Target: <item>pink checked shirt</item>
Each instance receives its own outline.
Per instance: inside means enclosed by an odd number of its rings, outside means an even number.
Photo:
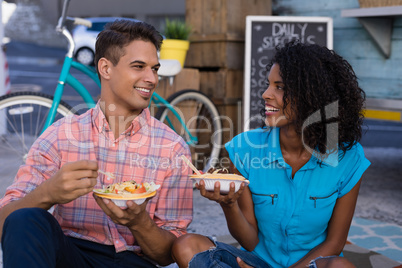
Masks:
[[[181,137],[165,125],[151,116],[148,109],[143,110],[141,114],[134,119],[128,129],[115,138],[98,103],[96,107],[79,116],[70,116],[58,121],[50,127],[39,137],[30,150],[26,164],[21,167],[13,184],[7,188],[6,195],[0,202],[0,208],[14,200],[21,198],[51,177],[67,162],[82,160],[97,160],[99,169],[108,172],[113,172],[116,176],[116,181],[108,181],[104,175],[99,174],[98,183],[95,188],[101,188],[101,180],[105,184],[133,179],[137,182],[154,182],[161,185],[155,197],[150,200],[146,208],[150,216],[160,228],[168,230],[177,236],[184,234],[192,219],[192,182],[188,177],[192,172],[180,158],[181,154],[191,159],[188,147]],[[65,234],[69,236],[115,246],[116,252],[127,250],[141,252],[128,228],[113,223],[100,208],[95,201],[91,192],[69,203],[55,206],[53,214],[60,224]]]

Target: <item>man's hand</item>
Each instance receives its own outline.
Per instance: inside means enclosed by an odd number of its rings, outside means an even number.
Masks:
[[[94,197],[97,203],[105,213],[114,223],[128,227],[145,256],[164,266],[168,265],[173,261],[170,253],[173,242],[176,238],[174,234],[157,226],[157,225],[151,217],[146,209],[147,203],[152,198],[148,198],[143,204],[138,205],[131,200],[126,202],[128,208],[121,209],[110,200],[106,198],[102,198],[94,194]]]
[[[138,206],[134,201],[131,200],[127,201],[127,209],[121,209],[110,200],[106,198],[102,198],[94,194],[94,197],[99,206],[100,206],[107,216],[109,216],[114,223],[125,226],[129,228],[134,227],[140,224],[148,218],[149,218],[148,212],[146,210],[146,206],[150,198]]]
[[[67,163],[61,167],[61,168],[55,175],[45,182],[48,191],[46,191],[50,198],[50,202],[53,204],[64,204],[69,202],[92,191],[97,182],[98,173],[97,172],[98,168],[98,164],[94,161],[84,160],[79,161]]]

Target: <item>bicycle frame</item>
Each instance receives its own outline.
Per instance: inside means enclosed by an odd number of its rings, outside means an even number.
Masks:
[[[70,74],[70,69],[72,67],[82,72],[91,78],[100,87],[100,83],[99,79],[97,75],[90,67],[75,61],[70,57],[66,55],[59,79],[55,92],[52,107],[51,107],[42,132],[53,123],[61,99],[64,91],[65,84],[69,85],[82,97],[89,108],[95,107],[95,102],[92,97],[87,90],[80,81]]]
[[[66,54],[55,92],[52,105],[42,131],[42,132],[53,123],[55,118],[56,112],[63,94],[65,83],[69,84],[84,100],[88,107],[90,108],[95,106],[95,102],[92,97],[83,85],[74,77],[70,73],[71,66],[72,67],[82,72],[91,78],[100,87],[100,82],[97,76],[96,72],[89,67],[77,62],[73,61],[74,41],[70,32],[66,29],[65,24],[66,18],[66,14],[70,0],[65,0],[63,7],[62,14],[56,27],[56,31],[60,33],[68,40],[69,46],[67,54]]]
[[[182,126],[183,126],[185,131],[189,138],[189,140],[186,144],[192,145],[196,145],[198,142],[198,138],[192,135],[186,125],[182,118],[177,112],[172,105],[163,98],[158,94],[154,92],[151,98],[150,106],[152,102],[158,107],[158,108],[162,106],[165,107],[170,110],[179,121]],[[172,123],[171,124],[171,120],[167,117],[166,120],[171,128],[177,133],[177,132]]]

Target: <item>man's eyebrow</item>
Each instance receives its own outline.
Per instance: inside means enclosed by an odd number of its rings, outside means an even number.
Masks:
[[[141,64],[145,65],[146,63],[146,62],[139,60],[135,60],[129,63],[132,64]],[[152,67],[160,67],[161,65],[159,62],[158,64],[156,64]]]
[[[134,64],[136,63],[139,64],[137,63],[142,64],[147,64],[143,61],[139,60],[135,60],[131,62],[130,63],[130,64]]]

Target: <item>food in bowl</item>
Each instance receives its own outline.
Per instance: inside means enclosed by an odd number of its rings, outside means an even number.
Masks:
[[[105,188],[103,193],[109,193],[125,195],[132,194],[140,194],[156,190],[155,188],[156,186],[154,182],[149,183],[147,182],[139,184],[133,180],[129,180],[131,181],[126,181],[109,185]],[[159,189],[159,184],[158,187]]]
[[[208,191],[214,191],[215,182],[219,181],[220,185],[220,193],[227,194],[230,189],[230,183],[234,181],[235,187],[235,193],[240,189],[241,183],[245,183],[246,187],[249,183],[243,176],[236,174],[232,174],[228,173],[227,169],[210,169],[207,173],[199,175],[191,175],[190,178],[194,180],[198,183],[203,179],[205,183],[205,189]]]
[[[138,205],[142,204],[146,199],[152,197],[156,195],[156,190],[159,189],[160,185],[157,185],[153,182],[138,183],[133,180],[118,183],[114,183],[105,187],[102,189],[94,189],[93,191],[96,195],[100,197],[109,199],[113,201],[116,205],[123,209],[127,207],[126,201],[130,200],[134,201]]]

